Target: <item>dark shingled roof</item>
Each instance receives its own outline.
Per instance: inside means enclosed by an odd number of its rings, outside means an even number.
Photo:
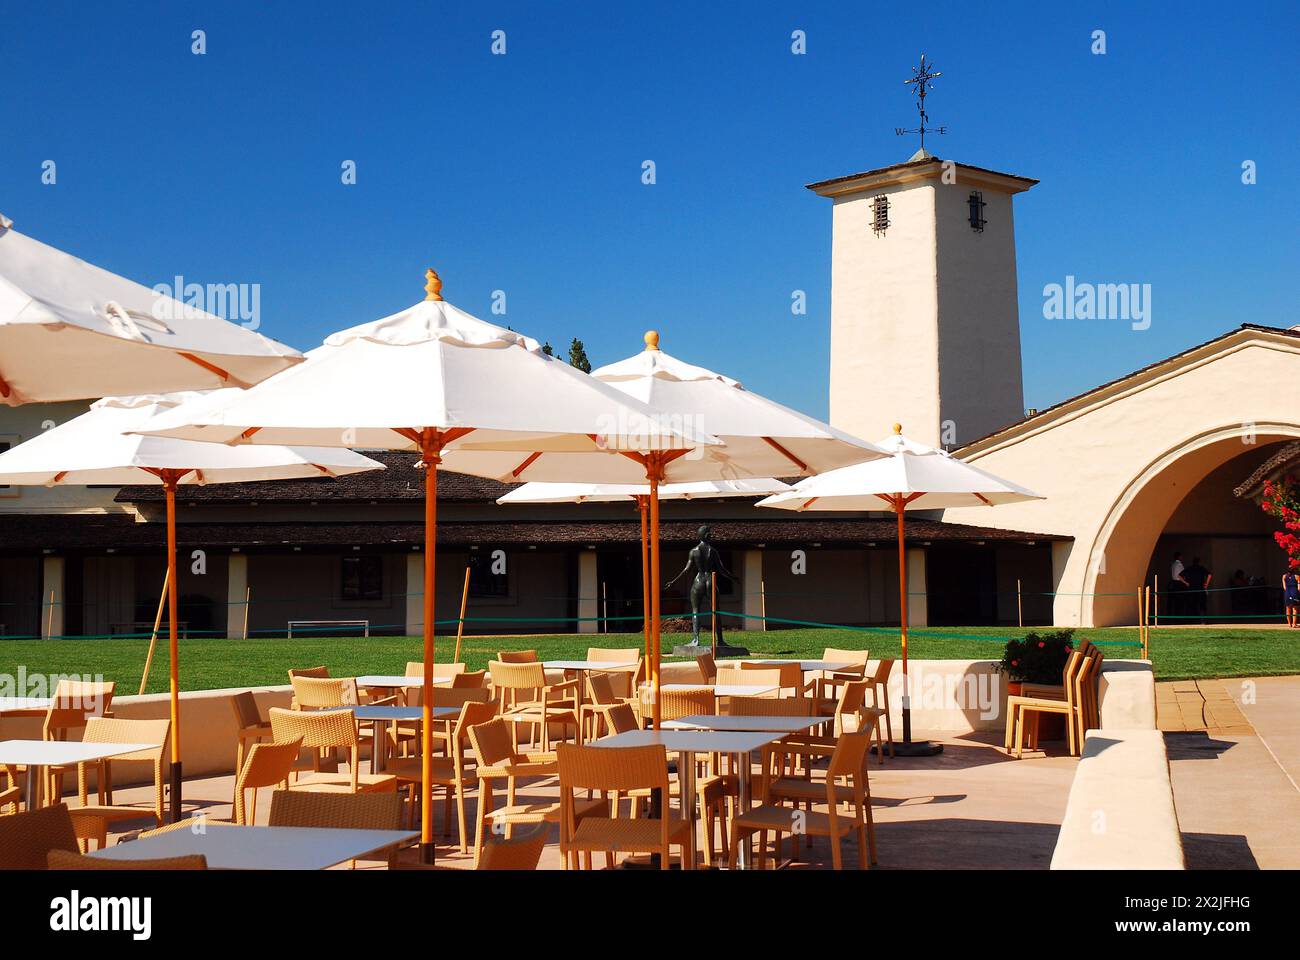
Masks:
[[[1275,479],[1279,475],[1300,468],[1300,441],[1285,444],[1281,449],[1262,464],[1240,485],[1233,490],[1236,497],[1243,498],[1252,497],[1259,493],[1265,480]]]
[[[422,522],[386,522],[179,523],[177,530],[179,547],[216,549],[241,548],[388,546],[416,547],[424,542]],[[128,516],[102,515],[16,515],[4,517],[0,550],[6,553],[32,553],[42,550],[162,550],[164,527],[160,522],[140,523]],[[639,520],[508,522],[451,521],[438,524],[439,546],[494,545],[580,546],[591,544],[637,544],[640,536]],[[711,521],[716,541],[737,546],[760,544],[829,545],[893,544],[896,524],[893,519],[813,518],[805,515],[782,519]],[[1069,540],[1064,536],[1035,534],[908,517],[905,536],[914,541],[975,542],[1016,542]],[[684,545],[695,542],[699,520],[666,520],[661,527],[661,539],[665,544]]]
[[[327,477],[242,483],[179,486],[177,497],[182,502],[353,502],[373,501],[388,502],[420,501],[424,497],[422,471],[417,468],[418,456],[411,453],[387,451],[365,451],[366,456],[385,464],[386,470],[374,470],[335,478]],[[518,485],[447,471],[439,471],[438,498],[440,502],[485,502],[494,501]],[[115,496],[116,501],[133,503],[162,502],[165,496],[162,486],[125,486]]]

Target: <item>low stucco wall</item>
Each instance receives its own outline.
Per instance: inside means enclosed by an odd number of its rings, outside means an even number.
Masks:
[[[1186,869],[1162,732],[1152,729],[1111,729],[1088,731],[1051,863],[1051,869]]]
[[[978,731],[1000,731],[1005,725],[1006,681],[993,660],[910,660],[913,731],[960,734]],[[182,726],[182,760],[186,777],[231,774],[234,766],[236,722],[229,698],[247,688],[183,692],[180,702]],[[1102,729],[1155,729],[1154,685],[1149,661],[1105,661],[1099,684],[1099,705]],[[112,710],[116,716],[129,719],[153,719],[169,717],[169,697],[165,694],[115,697]],[[0,721],[0,738],[40,738],[41,718],[5,718]],[[272,706],[289,707],[293,689],[288,685],[252,688],[263,717]],[[896,738],[901,737],[903,678],[900,664],[896,663],[889,685],[890,710]],[[663,682],[676,683],[703,682],[697,665],[690,662],[664,663]],[[123,769],[122,785],[134,782],[135,769]],[[877,668],[874,660],[867,667],[868,675]]]
[[[1154,675],[1151,662],[1147,660],[1105,660],[1098,679],[1098,699],[1101,729],[1131,729],[1154,730],[1156,726]]]

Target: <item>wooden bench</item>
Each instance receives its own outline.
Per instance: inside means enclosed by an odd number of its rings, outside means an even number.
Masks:
[[[287,622],[287,639],[293,639],[295,627],[332,627],[362,627],[364,631],[364,636],[369,637],[370,620],[355,619],[357,620],[292,620]],[[337,631],[333,631],[336,636]]]

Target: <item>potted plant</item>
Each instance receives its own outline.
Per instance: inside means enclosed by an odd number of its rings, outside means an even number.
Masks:
[[[996,668],[1007,676],[1008,696],[1020,695],[1024,684],[1060,686],[1068,655],[1073,650],[1073,629],[1042,633],[1030,632],[1022,638],[1013,638],[1008,641],[1002,658]],[[1039,735],[1043,739],[1061,739],[1064,735],[1064,716],[1049,714],[1041,718]]]

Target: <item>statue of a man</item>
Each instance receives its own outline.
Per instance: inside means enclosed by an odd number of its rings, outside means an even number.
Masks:
[[[700,608],[710,609],[712,605],[711,590],[712,576],[715,572],[735,582],[736,578],[723,565],[719,552],[710,542],[711,530],[706,524],[698,529],[699,543],[689,551],[686,566],[666,585],[665,590],[670,589],[676,581],[692,569],[696,572],[691,583],[689,595],[692,610],[693,628],[692,645],[700,645]],[[725,645],[719,620],[717,631],[719,646]]]

